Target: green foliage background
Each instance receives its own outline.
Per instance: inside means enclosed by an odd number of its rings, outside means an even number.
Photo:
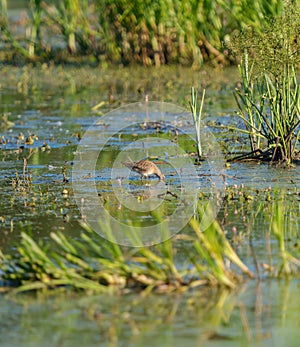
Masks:
[[[122,0],[72,0],[52,1],[30,0],[26,19],[19,23],[24,30],[18,30],[7,18],[7,0],[1,0],[1,18],[0,22],[2,39],[6,44],[6,50],[16,52],[27,59],[42,60],[52,59],[60,60],[73,55],[89,57],[90,61],[102,61],[120,64],[139,63],[145,65],[157,65],[175,63],[198,66],[205,61],[210,61],[216,64],[225,64],[230,62],[226,45],[229,41],[233,32],[251,26],[257,32],[261,31],[266,20],[281,13],[284,0],[262,0],[258,1],[246,0],[138,0],[134,1]],[[2,54],[2,60],[8,59],[14,55]],[[299,0],[295,0],[290,2],[296,6]],[[63,41],[64,45],[57,43]]]

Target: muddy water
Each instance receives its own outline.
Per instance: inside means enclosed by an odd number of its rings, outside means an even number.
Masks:
[[[187,109],[191,84],[207,91],[204,113],[204,119],[225,150],[238,152],[246,147],[244,139],[220,129],[219,125],[240,124],[234,114],[235,106],[232,91],[238,79],[235,70],[215,71],[194,71],[180,68],[144,69],[118,69],[59,67],[43,65],[35,67],[1,67],[0,112],[1,116],[0,185],[1,190],[0,211],[1,250],[12,253],[23,230],[28,231],[37,239],[41,238],[48,242],[50,232],[60,230],[72,237],[78,236],[81,231],[78,221],[82,217],[72,192],[72,174],[74,155],[85,130],[109,111],[129,103],[144,101],[146,96],[151,101],[171,102]],[[1,346],[102,345],[146,346],[159,345],[226,345],[281,346],[283,341],[289,346],[297,346],[293,343],[299,336],[298,330],[297,281],[282,283],[275,281],[250,282],[235,293],[202,293],[192,292],[182,296],[155,296],[87,297],[83,295],[62,294],[47,298],[25,296],[14,300],[1,297]],[[299,166],[286,170],[253,163],[232,163],[226,170],[226,186],[239,188],[244,184],[251,192],[269,190],[284,189],[284,194],[291,196],[291,204],[295,205],[296,217],[293,237],[298,238],[299,212]],[[145,135],[145,129],[139,127],[108,144],[99,161],[96,170],[97,192],[105,197],[114,212],[119,204],[113,200],[113,191],[109,175],[112,163],[124,147]],[[219,212],[230,238],[232,229],[246,233],[244,205],[225,202]],[[265,237],[270,227],[259,213],[254,217],[253,240],[256,256],[261,262],[267,262]],[[192,118],[178,142],[192,154],[195,149],[193,142],[185,138],[186,133],[193,135]],[[237,242],[237,248],[243,260],[254,270],[254,266],[249,247],[243,247]],[[140,177],[133,175],[126,184],[133,186],[133,191],[141,191]],[[174,133],[162,130],[159,135],[156,129],[146,129],[149,133],[174,140]],[[178,184],[172,170],[164,166],[171,188]],[[254,214],[259,201],[255,201],[252,205],[248,204],[247,218]],[[197,166],[197,172],[205,181],[206,165]],[[101,239],[95,234],[95,243]],[[66,188],[68,194],[62,194]]]

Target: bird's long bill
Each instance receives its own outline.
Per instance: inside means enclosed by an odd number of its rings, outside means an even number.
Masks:
[[[134,162],[123,162],[121,163],[127,167],[127,168],[132,169],[132,168],[134,164]]]

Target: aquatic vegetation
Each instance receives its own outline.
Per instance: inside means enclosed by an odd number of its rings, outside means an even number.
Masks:
[[[88,23],[88,1],[70,0],[64,0],[55,5],[47,5],[44,1],[42,4],[45,14],[49,19],[51,23],[58,27],[65,39],[67,44],[67,48],[71,54],[75,54],[77,51],[77,46],[85,40],[92,31]]]
[[[15,178],[12,179],[12,186],[15,191],[27,191],[32,185],[32,177],[28,170],[28,165],[27,160],[25,157],[23,160],[23,170],[21,175],[17,172],[16,171]]]
[[[146,1],[137,1],[129,6],[127,2],[106,0],[98,3],[97,6],[102,39],[108,60],[126,63],[137,62],[147,66],[152,65],[160,66],[164,64],[177,63],[198,67],[202,65],[204,61],[211,61],[215,64],[226,64],[226,60],[223,43],[226,38],[234,29],[242,27],[254,21],[258,31],[261,24],[259,19],[279,10],[278,1],[267,2],[263,1],[255,6],[251,5],[251,1],[239,4],[221,0],[199,1],[191,0],[187,1],[167,0],[160,0],[156,2]],[[251,12],[252,19],[249,23],[249,12]]]
[[[194,241],[193,245],[200,257],[197,262],[194,257],[193,262],[198,271],[201,279],[206,272],[212,284],[213,283],[223,284],[234,289],[234,280],[239,274],[226,266],[226,261],[229,261],[236,265],[243,273],[247,274],[251,279],[254,275],[240,259],[226,238],[223,230],[218,222],[214,221],[204,232],[200,229],[199,225],[195,219],[191,220],[191,225],[198,238]],[[204,260],[204,264],[200,265],[198,262],[202,262]]]
[[[277,266],[270,266],[269,270],[272,276],[279,277],[286,277],[297,274],[299,270],[300,266],[300,260],[296,256],[298,252],[295,246],[298,243],[294,243],[294,246],[290,251],[286,240],[292,239],[296,239],[300,236],[298,235],[300,223],[296,216],[299,215],[299,209],[300,207],[298,203],[298,209],[294,212],[289,205],[288,207],[284,202],[284,198],[282,198],[278,201],[277,201],[272,205],[271,216],[265,216],[270,219],[270,227],[271,231],[277,240],[280,251],[280,260],[281,260]]]
[[[36,47],[42,48],[41,47],[41,34],[42,12],[42,7],[41,5],[42,1],[40,0],[30,0],[29,7],[30,5],[29,12],[30,20],[32,24],[31,27],[31,32],[29,41],[28,45],[28,49],[29,57],[34,58],[34,57],[36,53]]]
[[[297,189],[291,190],[281,190],[269,188],[262,190],[258,190],[235,186],[227,188],[226,193],[226,203],[220,217],[224,229],[227,237],[232,243],[235,249],[244,247],[248,244],[253,257],[254,265],[256,269],[255,275],[259,278],[267,275],[275,278],[299,276],[299,252],[298,239],[299,241],[300,205],[298,199],[299,193]],[[256,258],[257,251],[252,239],[256,237],[264,241],[265,246],[266,260]]]
[[[192,86],[191,92],[191,96],[190,107],[194,123],[196,135],[196,139],[197,147],[198,158],[201,159],[202,157],[201,134],[201,129],[202,113],[205,95],[205,88],[203,91],[199,109],[198,108],[197,102],[198,94],[196,90]]]
[[[220,226],[217,222],[213,223],[207,232],[203,233],[200,229],[197,221],[193,220],[191,224],[195,233],[192,237],[182,235],[182,238],[192,245],[193,252],[188,255],[193,266],[182,267],[178,265],[175,259],[176,248],[175,241],[170,238],[152,248],[143,246],[139,233],[132,231],[129,237],[134,248],[123,247],[115,243],[102,239],[97,242],[93,236],[94,232],[87,224],[83,224],[85,231],[76,239],[72,239],[59,232],[50,235],[56,245],[54,250],[42,243],[34,241],[27,233],[23,232],[20,244],[13,255],[5,255],[1,253],[1,263],[2,279],[8,285],[18,285],[14,292],[51,288],[66,286],[79,290],[98,291],[109,291],[114,288],[120,290],[129,289],[133,290],[162,291],[186,290],[192,287],[206,285],[222,285],[232,288],[242,280],[237,270],[230,269],[230,261],[248,276],[253,277],[252,273],[241,261],[226,239]],[[108,224],[107,227],[108,239],[112,240],[114,234]]]
[[[14,127],[15,123],[9,120],[9,115],[6,113],[5,113],[0,116],[0,129],[2,130],[6,130],[10,128]]]
[[[259,34],[250,29],[246,30],[238,35],[232,45],[233,51],[242,53],[242,59],[239,68],[240,75],[242,79],[240,87],[235,90],[235,97],[239,110],[238,114],[244,122],[245,129],[235,129],[248,135],[251,148],[251,153],[236,159],[252,158],[290,165],[298,156],[299,152],[300,98],[300,86],[298,82],[296,69],[300,59],[298,38],[300,27],[300,7],[292,6],[292,2],[286,1],[282,15],[272,19],[265,25],[265,29]]]
[[[282,277],[298,276],[300,267],[299,252],[296,244],[299,237],[299,208],[293,194],[287,199],[279,192],[262,191],[261,201],[257,201],[256,192],[241,187],[228,190],[230,196],[227,200],[230,207],[233,202],[237,217],[243,216],[244,234],[238,241],[234,228],[225,234],[224,230],[216,220],[203,232],[200,227],[201,212],[190,223],[191,228],[189,233],[179,235],[154,246],[149,247],[144,245],[139,231],[134,227],[128,235],[128,239],[133,247],[125,247],[113,242],[114,238],[113,231],[108,223],[104,223],[106,239],[95,238],[95,234],[88,224],[83,223],[84,232],[76,239],[68,237],[61,232],[51,233],[52,245],[34,241],[28,233],[22,232],[21,241],[15,252],[9,255],[1,253],[1,277],[6,286],[17,286],[11,291],[15,293],[26,291],[60,287],[91,292],[100,292],[117,291],[121,293],[128,291],[164,292],[185,291],[195,287],[222,286],[233,289],[247,278],[260,278],[261,276]],[[253,232],[260,226],[263,220],[269,225],[269,233],[265,234],[268,253],[268,262],[257,259],[252,244]],[[252,253],[256,271],[254,274],[237,254],[236,248],[247,246],[248,242]],[[176,256],[180,242],[180,250],[186,254],[185,262],[178,261]],[[268,244],[270,236],[277,243]],[[225,230],[230,221],[223,220]],[[234,204],[238,197],[238,205]],[[274,253],[273,248],[279,250]]]
[[[240,112],[238,113],[244,122],[246,130],[237,129],[240,131],[246,133],[249,137],[251,149],[251,153],[243,158],[249,157],[276,162],[290,164],[298,158],[299,146],[298,147],[300,133],[298,128],[300,124],[300,111],[299,107],[300,101],[299,85],[297,79],[295,67],[289,68],[286,76],[281,83],[273,82],[266,73],[254,85],[251,74],[253,69],[248,70],[248,59],[246,53],[242,64],[243,66],[241,71],[242,79],[242,90],[236,89],[236,99]]]
[[[146,66],[153,65],[158,66],[166,64],[177,63],[199,67],[206,61],[224,65],[230,60],[224,42],[228,40],[233,31],[251,25],[259,32],[262,27],[262,19],[276,15],[281,11],[281,0],[261,1],[254,4],[249,0],[238,2],[230,2],[223,0],[196,1],[160,0],[155,2],[147,1],[136,1],[130,4],[121,0],[115,1],[108,0],[102,1],[78,1],[64,0],[52,4],[39,0],[30,0],[27,11],[28,17],[19,24],[24,31],[21,35],[8,23],[7,10],[7,1],[1,1],[2,13],[1,23],[2,37],[7,44],[7,59],[11,60],[11,49],[29,60],[63,60],[75,55],[79,58],[79,54],[88,57],[89,62],[105,62],[126,64],[133,63],[140,63]],[[53,36],[67,44],[61,45],[53,42]]]

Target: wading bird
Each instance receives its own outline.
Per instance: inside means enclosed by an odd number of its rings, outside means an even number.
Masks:
[[[144,159],[136,162],[131,161],[123,162],[124,165],[130,169],[138,173],[142,176],[142,179],[147,177],[151,175],[153,175],[157,176],[160,180],[160,181],[164,181],[165,177],[157,166],[157,165],[152,162]]]

